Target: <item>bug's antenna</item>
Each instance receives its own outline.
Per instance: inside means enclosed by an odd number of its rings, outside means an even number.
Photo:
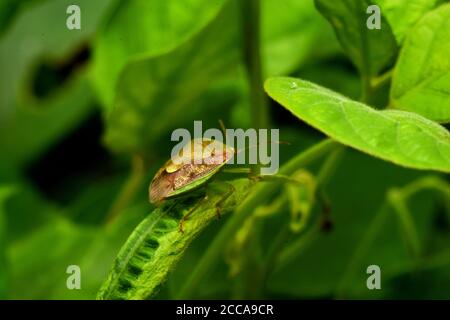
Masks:
[[[290,145],[291,143],[287,141],[280,140],[276,141],[273,141],[269,140],[268,143],[270,144],[274,143],[275,144],[279,144]]]
[[[256,144],[246,147],[245,147],[241,149],[236,151],[236,154],[243,151],[248,150],[251,148],[254,148],[260,145],[260,143],[256,143]],[[269,139],[268,144],[279,144],[290,145],[290,142],[284,141],[272,141],[270,140]]]
[[[226,128],[224,123],[222,119],[217,120],[219,121],[219,124],[224,135],[225,138],[226,136]]]

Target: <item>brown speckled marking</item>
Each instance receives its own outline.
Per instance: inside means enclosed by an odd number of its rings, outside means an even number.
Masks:
[[[187,156],[179,155],[194,162],[197,157],[202,157],[202,164],[189,163],[181,164],[176,164],[170,159],[165,164],[156,174],[151,183],[149,189],[149,199],[151,203],[158,203],[169,197],[177,190],[187,185],[191,182],[203,177],[232,158],[234,155],[234,149],[223,144],[223,152],[217,154],[214,148],[209,156],[203,157],[203,154]],[[203,147],[206,147],[212,143],[212,140],[207,140],[203,139],[201,143]],[[195,143],[199,143],[198,139],[190,141],[192,146]]]

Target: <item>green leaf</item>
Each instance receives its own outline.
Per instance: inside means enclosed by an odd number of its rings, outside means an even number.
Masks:
[[[0,147],[5,155],[0,158],[0,165],[7,165],[16,168],[20,168],[28,164],[48,149],[54,143],[75,127],[91,113],[93,105],[93,94],[84,72],[74,79],[70,86],[61,90],[60,94],[54,99],[30,103],[23,106],[19,107],[14,110],[14,117],[9,118],[0,128]]]
[[[416,112],[430,119],[440,122],[450,122],[450,116],[450,22],[450,3],[436,9],[424,16],[411,31],[406,39],[394,72],[391,90],[391,105],[395,108]]]
[[[129,64],[125,69],[118,84],[118,90],[115,106],[108,117],[105,138],[106,143],[112,150],[124,152],[149,152],[153,143],[170,129],[174,129],[187,119],[192,119],[192,107],[196,99],[215,81],[237,67],[239,52],[237,44],[237,33],[233,7],[227,5],[213,22],[192,39],[173,51],[161,56],[142,59]]]
[[[64,257],[68,263],[79,265],[82,272],[82,290],[67,290],[64,279],[61,283],[56,283],[51,293],[51,299],[81,299],[95,299],[97,292],[108,274],[111,266],[119,250],[130,234],[139,222],[147,215],[148,207],[148,202],[144,201],[138,205],[133,206],[123,211],[122,215],[118,216],[116,220],[111,223],[99,228],[95,229],[95,237],[88,241],[78,242],[83,254],[76,258],[70,252]],[[55,274],[48,272],[49,277]],[[81,225],[76,227],[81,229]],[[69,236],[65,235],[63,239]]]
[[[69,55],[89,40],[96,31],[100,21],[112,0],[99,1],[81,0],[76,2],[82,9],[82,29],[75,31],[67,29],[66,24],[67,15],[65,9],[74,2],[68,0],[51,0],[37,3],[29,8],[25,7],[22,14],[17,17],[9,30],[0,40],[0,68],[4,76],[0,77],[0,118],[9,117],[13,108],[16,96],[23,96],[24,83],[30,76],[30,71],[35,63],[45,57],[53,61],[56,60],[60,63]]]
[[[43,0],[4,0],[0,2],[0,35],[8,29],[14,19],[22,9],[31,3]]]
[[[214,194],[204,201],[202,197],[197,198],[195,202],[189,205],[181,199],[169,200],[162,206],[156,209],[144,220],[136,228],[120,251],[109,275],[98,294],[97,299],[149,299],[156,293],[168,274],[175,266],[193,239],[212,221],[218,216],[214,205],[222,198],[223,194]],[[246,178],[231,182],[236,190],[221,206],[221,213],[225,213],[233,208],[244,199],[249,191],[249,182]],[[191,208],[195,208],[184,223],[184,232],[180,232],[179,227],[180,220]]]
[[[81,9],[81,30],[67,30],[66,25],[66,8],[74,2],[67,0],[50,0],[46,1],[30,0],[22,0],[18,9],[21,13],[14,17],[14,21],[0,39],[0,69],[2,73],[0,80],[0,148],[2,152],[0,159],[1,166],[16,168],[27,164],[77,125],[92,110],[93,104],[91,89],[84,70],[75,66],[67,80],[59,82],[57,86],[46,99],[38,98],[33,91],[33,83],[43,85],[36,77],[38,67],[45,63],[60,69],[61,64],[70,63],[71,59],[86,43],[95,32],[100,21],[112,0],[99,1],[81,0],[77,2]]]
[[[14,232],[14,237],[9,237],[8,247],[6,251],[11,271],[8,275],[9,293],[12,299],[94,299],[96,294],[121,246],[135,226],[144,217],[148,207],[146,201],[139,205],[133,206],[128,209],[112,223],[101,227],[85,226],[73,223],[63,216],[68,214],[60,208],[34,203],[33,208],[39,214],[27,211],[23,219],[23,212],[16,220],[14,217],[18,208],[10,203],[20,201],[30,206],[29,196],[20,189],[19,193],[8,202],[7,213],[8,222],[14,221],[8,225],[9,233]],[[68,290],[66,283],[68,275],[65,271],[69,265],[78,265],[81,270],[81,290]],[[38,215],[43,216],[48,216],[48,219],[35,223],[26,220],[36,220]],[[18,240],[19,223],[22,235]],[[95,210],[90,208],[91,213],[95,214]]]
[[[42,299],[49,298],[56,287],[64,287],[67,291],[66,282],[67,277],[66,270],[69,265],[76,264],[86,249],[86,244],[91,243],[95,236],[95,229],[78,228],[67,220],[61,218],[54,219],[42,227],[29,234],[23,241],[16,242],[8,248],[8,255],[11,266],[11,287],[10,292],[13,299]]]
[[[405,36],[413,25],[427,12],[435,6],[437,2],[436,0],[374,0],[380,7],[383,14],[386,18],[392,28],[398,43],[403,41]]]
[[[293,71],[301,66],[309,63],[311,57],[318,58],[318,56],[334,53],[340,50],[339,45],[334,36],[332,28],[329,25],[317,12],[312,1],[285,0],[281,1],[277,0],[265,0],[261,2],[261,52],[265,73],[270,76],[289,74]],[[327,46],[322,45],[327,42]]]
[[[160,55],[173,49],[194,35],[212,20],[220,10],[225,0],[189,0],[185,1],[173,0],[162,1],[158,0],[129,0],[120,2],[110,16],[95,45],[93,79],[100,98],[107,110],[111,110],[113,105],[116,86],[120,74],[127,63],[139,57],[144,56],[148,57]]]
[[[371,2],[367,0],[343,0],[339,1],[319,0],[315,0],[316,7],[327,20],[331,23],[342,46],[362,75],[367,76],[374,76],[387,67],[394,61],[397,53],[397,46],[395,38],[388,23],[385,18],[381,15],[381,29],[377,29],[369,30],[366,23],[369,16],[366,11]]]
[[[10,196],[4,206],[4,216],[8,224],[8,227],[6,231],[7,241],[9,244],[19,242],[26,238],[29,234],[47,224],[51,221],[57,218],[60,211],[59,207],[47,200],[31,186],[27,184],[16,183],[14,185],[15,192]]]
[[[392,110],[377,111],[363,104],[349,99],[339,94],[309,82],[287,77],[275,77],[268,79],[265,83],[265,88],[269,95],[299,118],[328,135],[339,142],[379,158],[407,167],[419,169],[431,169],[450,173],[450,135],[448,131],[439,125],[416,114],[402,111]]]

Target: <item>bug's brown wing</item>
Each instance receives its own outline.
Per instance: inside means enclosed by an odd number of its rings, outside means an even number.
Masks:
[[[171,163],[170,159],[163,167],[158,170],[153,179],[149,187],[149,199],[151,203],[157,203],[161,201],[169,195],[174,189],[174,178],[173,174],[169,173],[165,170],[166,166]]]
[[[191,182],[196,180],[205,176],[217,168],[217,165],[212,165],[202,164],[198,165],[192,164],[184,164],[178,171],[169,173],[165,170],[163,170],[156,175],[149,188],[149,197],[151,203],[157,203],[169,197],[175,196],[184,192],[184,187],[187,187]]]

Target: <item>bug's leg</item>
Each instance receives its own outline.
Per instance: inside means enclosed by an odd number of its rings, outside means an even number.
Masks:
[[[221,211],[220,213],[223,204],[235,191],[235,189],[233,185],[229,184],[226,185],[228,185],[228,189],[221,199],[215,203],[216,212],[219,219],[221,218]]]
[[[234,193],[236,189],[235,188],[232,184],[225,182],[223,182],[219,184],[211,184],[212,188],[218,189],[222,189],[219,191],[222,191],[225,187],[227,188],[224,192],[221,198],[214,204],[216,212],[217,215],[219,219],[221,218],[221,214],[222,206],[227,199]]]
[[[250,175],[251,173],[251,168],[226,168],[228,169],[223,169],[223,172],[226,173],[246,174],[248,175],[250,180],[257,181],[278,181],[288,183],[300,183],[298,180],[289,176],[281,175],[278,174],[274,175]]]
[[[223,203],[232,195],[235,190],[234,185],[224,182],[219,184],[215,183],[216,184],[211,184],[211,189],[216,189],[220,192],[224,192],[221,198],[214,204],[217,215],[219,219],[221,216],[221,211]],[[206,202],[209,201],[209,197],[207,193],[203,198],[196,203],[182,218],[179,224],[179,231],[183,233],[184,231],[184,223],[188,220],[189,216]],[[227,191],[223,191],[223,186],[227,187]]]
[[[202,199],[197,202],[182,218],[179,223],[179,231],[182,233],[184,233],[184,225],[185,223],[188,219],[190,215],[208,200],[208,195],[205,195]]]
[[[223,171],[225,173],[246,174],[248,175],[249,179],[255,181],[255,182],[260,181],[277,181],[285,183],[288,183],[301,184],[301,181],[293,177],[279,174],[267,175],[251,175],[252,172],[251,168],[247,167],[241,167],[237,168],[224,168]]]
[[[281,175],[275,174],[277,175],[263,175],[251,176],[250,179],[256,181],[275,181],[286,183],[301,184],[301,180],[300,182],[299,180],[289,176]]]
[[[221,128],[222,132],[224,135],[225,138],[226,136],[226,128],[224,123],[222,119],[219,119],[219,124]]]
[[[251,173],[251,169],[249,168],[226,168],[222,170],[224,173],[241,174],[249,174]]]

